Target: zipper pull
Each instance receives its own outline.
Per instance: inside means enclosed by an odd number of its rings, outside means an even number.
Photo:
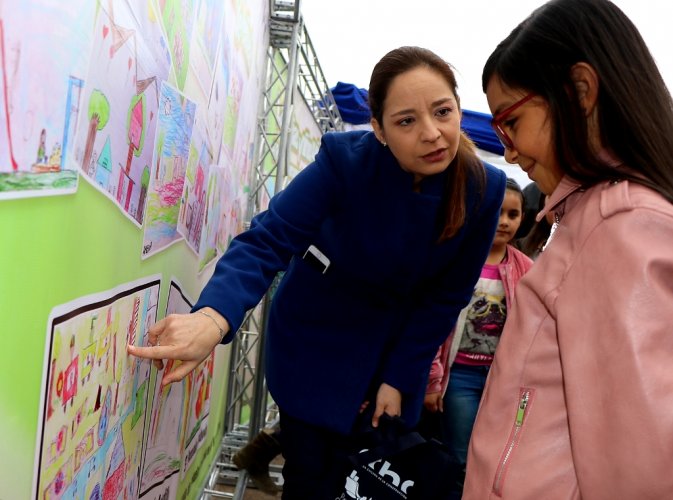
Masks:
[[[554,234],[558,227],[560,222],[560,217],[557,211],[554,214],[554,221],[550,229],[550,232],[546,241],[541,250],[543,252],[547,247],[551,241],[554,235]]]
[[[516,422],[517,427],[521,427],[523,423],[525,413],[531,392],[527,391],[522,394],[517,412],[516,417],[515,424]]]

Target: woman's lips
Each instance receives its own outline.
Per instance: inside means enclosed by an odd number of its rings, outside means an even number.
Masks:
[[[426,161],[434,163],[435,162],[443,161],[446,157],[447,153],[446,154],[446,149],[442,148],[434,151],[428,154],[422,156],[422,158]]]

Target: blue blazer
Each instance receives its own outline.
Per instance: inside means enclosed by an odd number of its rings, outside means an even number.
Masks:
[[[388,148],[383,147],[371,132],[326,133],[314,162],[271,200],[268,210],[255,217],[249,230],[236,237],[220,261],[193,310],[209,306],[221,313],[232,327],[223,342],[231,341],[247,310],[257,305],[279,271],[286,271],[272,299],[267,334],[266,376],[270,393],[281,410],[298,419],[345,434],[349,433],[364,399],[374,400],[379,384],[385,381],[403,394],[403,417],[410,426],[418,421],[430,367],[436,351],[450,333],[462,308],[467,304],[489,251],[497,225],[506,182],[504,172],[485,164],[486,182],[480,193],[475,179],[468,183],[466,223],[455,237],[439,244],[438,215],[447,172],[423,178],[420,192],[413,191],[413,175],[402,170]],[[325,274],[302,255],[313,244],[331,261]]]

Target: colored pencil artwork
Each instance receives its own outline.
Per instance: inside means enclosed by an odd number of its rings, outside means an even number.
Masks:
[[[146,345],[147,330],[156,322],[159,297],[159,278],[153,276],[95,295],[81,298],[53,309],[49,321],[42,395],[42,407],[36,457],[35,498],[119,498],[124,491],[128,497],[137,497],[140,479],[139,475],[146,432],[145,426],[151,362],[132,357],[125,352],[127,344]]]

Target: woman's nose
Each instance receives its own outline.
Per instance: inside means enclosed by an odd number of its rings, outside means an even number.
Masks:
[[[441,134],[440,130],[435,124],[431,122],[426,122],[423,128],[422,133],[422,140],[430,142],[434,142],[440,138]]]

